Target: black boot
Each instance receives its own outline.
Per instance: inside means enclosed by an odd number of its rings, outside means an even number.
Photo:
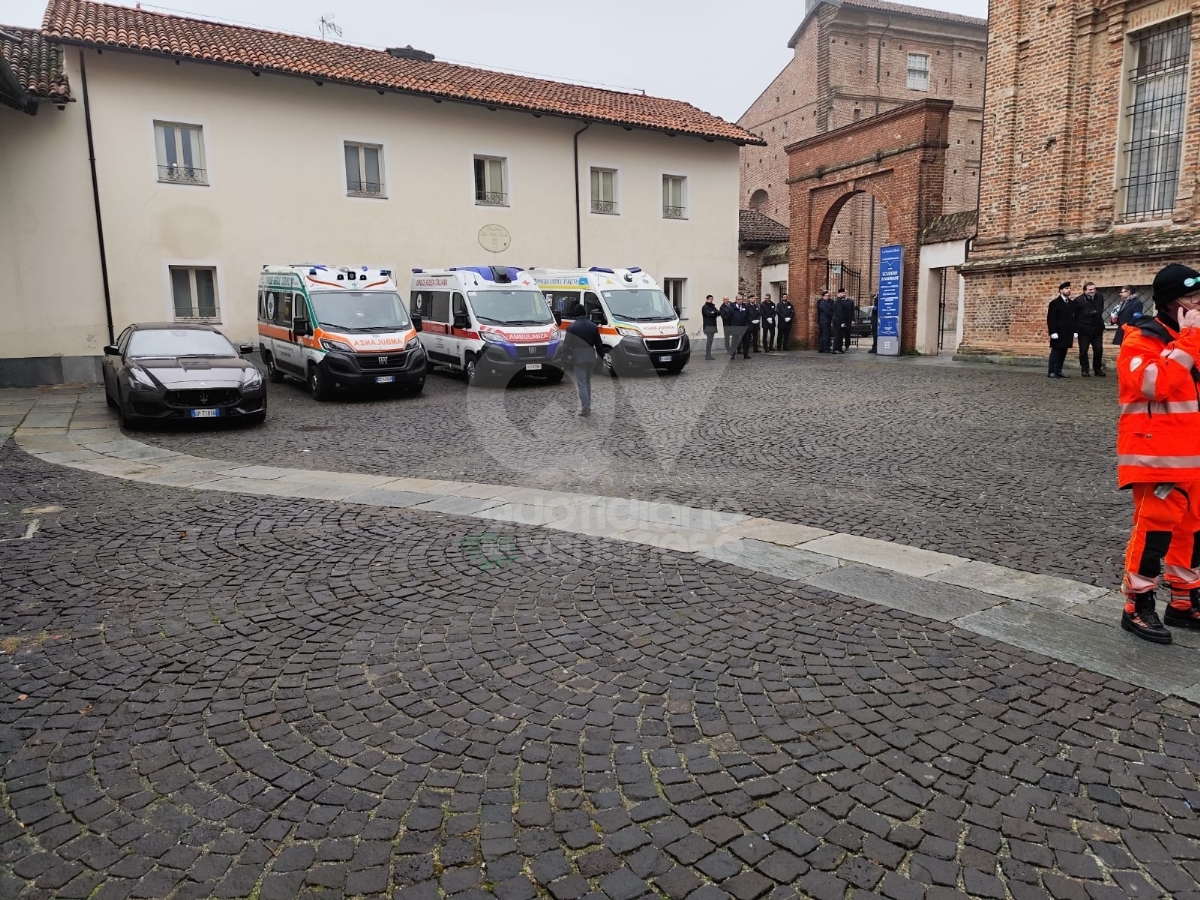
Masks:
[[[1164,624],[1168,626],[1200,631],[1200,589],[1192,589],[1190,593],[1191,597],[1191,606],[1187,609],[1178,609],[1168,604],[1163,617]]]
[[[1121,628],[1151,642],[1162,644],[1172,644],[1172,635],[1159,618],[1155,610],[1155,592],[1151,590],[1134,596],[1135,609],[1134,613],[1124,612],[1121,621]]]

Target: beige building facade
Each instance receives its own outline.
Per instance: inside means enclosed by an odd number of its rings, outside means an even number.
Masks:
[[[362,85],[323,75],[321,54],[334,44],[113,7],[56,0],[48,11],[43,35],[58,47],[75,102],[34,115],[0,107],[0,190],[15,215],[0,216],[0,291],[18,324],[0,334],[0,383],[52,382],[54,366],[36,362],[50,357],[78,361],[59,363],[60,380],[79,380],[109,340],[99,233],[103,232],[108,304],[119,332],[128,322],[197,319],[219,325],[232,340],[251,340],[255,334],[257,273],[264,264],[321,262],[394,268],[403,294],[412,268],[480,264],[548,267],[639,265],[660,281],[686,316],[696,316],[706,293],[733,293],[738,285],[738,145],[755,138],[682,102],[643,98],[645,122],[611,116],[604,105],[624,95],[570,86],[579,98],[572,103],[531,100],[520,93],[567,86],[483,72],[494,98],[460,100],[380,85],[413,69],[471,81],[479,71],[350,47],[360,61]],[[234,57],[222,66],[170,52],[132,52],[112,45],[98,28],[85,36],[69,16],[79,6],[113,24],[112,44],[132,24],[151,36],[192,28],[198,41],[223,39]],[[271,71],[237,56],[237,39],[302,42],[308,73]],[[85,119],[90,116],[101,227],[97,228]]]

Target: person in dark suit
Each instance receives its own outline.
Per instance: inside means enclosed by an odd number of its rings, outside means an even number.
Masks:
[[[833,328],[834,303],[830,296],[830,292],[827,290],[822,292],[817,303],[819,344],[819,353],[831,353]]]
[[[1047,332],[1049,336],[1050,350],[1048,364],[1048,378],[1065,378],[1062,369],[1069,350],[1074,342],[1075,317],[1071,301],[1071,282],[1060,283],[1058,295],[1050,301],[1047,314]]]
[[[730,353],[733,348],[733,336],[731,323],[734,306],[730,301],[728,297],[724,297],[718,311],[722,324],[725,353]]]
[[[834,305],[833,332],[833,352],[844,354],[850,345],[850,331],[855,309],[853,301],[847,296],[846,289],[842,288],[838,290]]]
[[[590,417],[591,401],[591,374],[597,361],[604,351],[604,347],[598,327],[588,317],[582,316],[573,321],[566,331],[566,345],[581,405],[580,417]]]
[[[742,298],[738,297],[734,307],[731,319],[734,337],[734,345],[729,359],[734,359],[740,349],[745,359],[749,359],[751,339],[750,326],[751,321],[749,308],[742,302]]]
[[[1085,283],[1083,293],[1073,301],[1072,308],[1075,315],[1075,333],[1078,337],[1079,357],[1083,377],[1088,377],[1093,373],[1099,377],[1105,377],[1106,373],[1103,366],[1103,336],[1104,332],[1103,309],[1104,302],[1102,296],[1098,294],[1095,283],[1090,281]],[[1089,349],[1091,353],[1091,372],[1089,372]]]
[[[715,358],[712,354],[712,345],[717,329],[717,320],[719,316],[719,311],[714,302],[713,295],[707,295],[706,301],[701,310],[703,325],[703,331],[706,336],[706,360],[711,360]]]
[[[788,296],[784,293],[777,307],[778,329],[778,350],[783,351],[788,350],[795,314],[794,306],[790,303]]]
[[[870,316],[872,340],[872,345],[868,352],[872,354],[877,354],[878,342],[878,294],[871,296],[872,306]]]
[[[761,310],[757,298],[751,298],[747,305],[750,315],[750,332],[752,339],[753,353],[760,353],[759,347],[761,324]]]
[[[762,320],[763,351],[768,353],[772,351],[775,341],[777,308],[771,298],[771,294],[766,294],[760,309]]]
[[[1120,293],[1121,302],[1114,314],[1113,320],[1117,327],[1112,343],[1119,346],[1124,338],[1124,326],[1134,323],[1143,314],[1143,303],[1136,293],[1133,286],[1128,285],[1121,288]]]

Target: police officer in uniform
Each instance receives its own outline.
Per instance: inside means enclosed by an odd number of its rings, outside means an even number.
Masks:
[[[792,325],[795,315],[795,310],[785,293],[781,298],[776,310],[776,314],[778,321],[778,350],[783,351],[788,350]]]
[[[822,292],[817,304],[819,336],[819,353],[831,353],[832,347],[834,303],[830,296],[830,292],[827,290]]]
[[[747,306],[750,316],[750,331],[752,338],[753,353],[759,353],[760,332],[761,324],[761,310],[757,298],[751,298]]]
[[[749,358],[751,339],[750,327],[751,315],[749,308],[742,302],[742,298],[738,297],[731,316],[731,322],[733,330],[734,342],[733,349],[730,356],[731,360],[735,358],[739,348],[745,359]]]
[[[777,308],[771,298],[771,294],[766,294],[760,309],[763,326],[763,344],[764,352],[768,353],[772,351],[775,341]]]
[[[722,323],[725,352],[730,354],[733,349],[732,317],[734,310],[734,306],[730,301],[728,297],[723,297],[722,303],[719,309],[719,313]]]

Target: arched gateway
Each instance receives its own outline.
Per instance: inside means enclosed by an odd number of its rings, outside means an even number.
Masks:
[[[798,311],[793,336],[803,347],[813,347],[817,330],[815,297],[825,288],[830,237],[839,212],[852,196],[866,192],[878,199],[887,211],[891,242],[904,246],[901,352],[915,348],[919,258],[918,238],[923,228],[942,211],[949,118],[952,101],[927,98],[787,146],[789,169],[791,240],[789,267],[789,296]]]

